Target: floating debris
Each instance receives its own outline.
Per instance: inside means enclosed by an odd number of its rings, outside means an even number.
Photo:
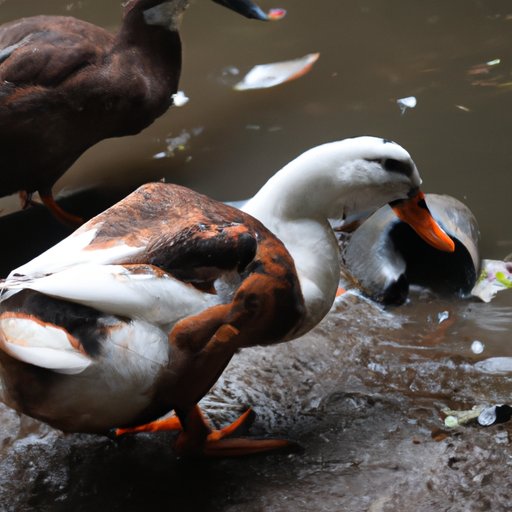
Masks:
[[[251,131],[264,131],[268,133],[273,133],[278,132],[283,130],[283,127],[278,125],[274,125],[270,126],[267,127],[262,125],[256,124],[247,124],[246,126],[245,124],[245,129]]]
[[[501,66],[501,59],[497,58],[481,63],[472,66],[468,69],[467,74],[471,80],[471,84],[475,86],[488,87],[509,88],[512,84],[509,80],[509,76],[506,74]]]
[[[474,365],[476,369],[482,372],[486,373],[495,374],[499,374],[512,373],[512,357],[493,357],[483,360],[479,361]]]
[[[70,3],[65,6],[66,11],[71,11],[77,9],[82,9],[83,7],[83,2],[81,1],[77,1],[79,2],[74,2]],[[6,1],[4,0],[2,1],[0,1],[0,5]]]
[[[450,428],[454,428],[465,424],[473,420],[476,420],[482,412],[487,406],[475,406],[470,410],[459,410],[443,409],[442,412],[446,416],[444,422],[445,426]]]
[[[281,62],[258,65],[252,68],[244,78],[234,86],[234,89],[239,91],[255,89],[270,88],[301,77],[310,71],[320,56],[320,53],[312,53],[296,59]]]
[[[438,323],[440,324],[449,318],[449,313],[448,311],[444,311],[439,313],[438,313],[437,317],[438,319]]]
[[[494,406],[485,405],[475,406],[470,410],[464,410],[460,411],[447,409],[442,410],[442,413],[446,415],[444,422],[446,427],[453,428],[463,425],[471,421],[476,420],[480,426],[490,426],[496,423],[502,423],[508,421],[512,416],[512,407],[505,404],[492,405]]]
[[[458,105],[455,105],[456,108],[464,112],[471,112],[471,110],[467,107],[466,106],[457,104]]]
[[[487,62],[486,63],[487,66],[492,66],[499,65],[501,63],[501,59],[497,58],[498,59],[494,59]]]
[[[235,66],[231,66],[233,65],[225,67],[222,71],[222,76],[237,76],[240,74],[240,70]]]
[[[485,347],[483,343],[481,341],[477,340],[476,340],[472,342],[471,347],[471,351],[475,354],[479,354],[483,353]]]
[[[176,107],[181,107],[187,104],[190,100],[185,94],[183,91],[178,91],[178,92],[172,95],[173,105]]]
[[[404,115],[407,109],[411,109],[416,107],[417,103],[417,98],[413,96],[403,98],[395,100],[400,109],[402,115]]]
[[[508,421],[512,416],[512,407],[505,404],[498,405],[487,407],[481,412],[477,419],[478,423],[482,426],[488,426],[492,425],[496,423],[502,423]]]
[[[479,298],[485,302],[490,302],[495,296],[499,292],[503,290],[512,288],[512,262],[501,261],[497,260],[482,260],[481,268],[481,272],[476,284],[470,294]]]
[[[220,76],[214,76],[213,79],[222,85],[232,88],[240,80],[239,75],[240,75],[240,71],[237,67],[232,65],[228,65],[220,70]]]
[[[483,410],[480,414],[477,419],[478,423],[482,426],[489,426],[495,423],[497,415],[496,414],[496,406],[491,406],[493,407],[488,407]]]
[[[159,152],[152,157],[155,159],[160,159],[165,158],[174,157],[177,152],[185,151],[187,148],[188,143],[189,143],[193,136],[198,136],[203,132],[204,128],[202,127],[196,127],[189,131],[183,130],[178,136],[174,137],[170,137],[166,138],[166,150]]]
[[[497,432],[495,436],[494,437],[496,443],[499,444],[509,444],[510,442],[508,431],[504,430],[503,431]]]

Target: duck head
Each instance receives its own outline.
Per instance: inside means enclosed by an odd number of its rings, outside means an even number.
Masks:
[[[371,213],[388,202],[400,219],[407,223],[427,242],[438,249],[450,252],[454,251],[454,243],[439,226],[430,213],[419,188],[422,182],[417,167],[408,152],[398,144],[382,138],[363,136],[320,145],[307,151],[291,162],[269,180],[251,202],[258,210],[272,210],[272,214],[278,213],[290,218],[305,217],[336,219],[349,219],[365,213]]]
[[[455,248],[453,240],[445,233],[432,216],[427,206],[424,195],[420,188],[422,182],[417,168],[409,153],[396,143],[385,139],[377,139],[373,137],[360,137],[348,140],[352,149],[347,153],[348,160],[343,167],[342,180],[350,183],[349,187],[352,191],[352,198],[345,202],[343,213],[345,217],[351,214],[357,215],[364,211],[373,211],[384,203],[388,203],[398,218],[413,228],[420,237],[433,247],[442,251],[453,252]],[[399,199],[389,200],[395,194]]]
[[[410,283],[423,286],[443,295],[467,295],[474,286],[480,269],[479,240],[479,230],[476,218],[465,204],[450,196],[434,194],[426,194],[426,201],[433,217],[455,243],[455,251],[450,253],[436,250],[419,238],[413,230],[401,221],[389,206],[384,206],[362,223],[346,240],[344,236],[341,244],[344,267],[348,273],[346,277],[349,282],[355,280],[359,288],[372,299],[385,304],[400,305],[407,299]]]
[[[124,4],[125,17],[130,13],[139,12],[143,13],[146,24],[163,26],[173,29],[178,26],[182,15],[189,5],[189,0],[130,0]],[[250,0],[213,0],[214,2],[224,6],[248,18],[266,21],[272,19],[260,7]]]

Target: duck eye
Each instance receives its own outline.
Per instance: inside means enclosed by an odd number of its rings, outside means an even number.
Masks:
[[[382,161],[382,165],[385,170],[389,172],[393,172],[403,174],[407,176],[411,176],[413,171],[411,164],[408,162],[401,161],[394,159],[385,159]]]

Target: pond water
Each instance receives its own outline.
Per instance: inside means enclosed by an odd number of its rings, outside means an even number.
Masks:
[[[482,403],[511,403],[512,374],[485,371],[476,362],[492,357],[511,357],[512,293],[503,292],[491,304],[439,297],[417,289],[404,307],[384,310],[360,298],[342,299],[317,329],[300,341],[270,349],[252,349],[235,360],[204,404],[214,419],[225,421],[244,405],[253,405],[258,415],[255,430],[294,436],[306,447],[306,454],[191,466],[174,462],[167,438],[143,436],[119,445],[95,437],[62,435],[0,408],[0,510],[129,510],[142,510],[152,495],[155,504],[198,507],[202,510],[487,510],[508,510],[506,491],[512,458],[510,444],[496,441],[499,430],[463,430],[436,444],[429,434],[443,425],[437,414],[444,405],[463,408]],[[509,220],[512,179],[512,5],[506,0],[408,0],[284,0],[278,3],[289,11],[282,22],[265,24],[248,21],[208,1],[196,0],[187,13],[183,22],[184,62],[181,86],[191,101],[183,108],[173,108],[139,136],[105,141],[88,151],[57,184],[55,190],[70,192],[94,186],[98,190],[77,200],[77,207],[92,215],[142,182],[163,178],[192,187],[223,201],[249,197],[273,173],[299,153],[319,143],[366,133],[396,140],[412,154],[423,177],[423,191],[449,194],[466,203],[480,222],[482,257],[502,259],[512,252],[512,231]],[[0,228],[4,240],[0,268],[3,275],[67,234],[39,209],[10,214],[18,208],[17,198],[0,199]],[[0,0],[0,22],[41,13],[72,15],[115,30],[122,12],[118,0]],[[231,86],[254,65],[300,57],[318,51],[321,57],[310,73],[295,81],[268,90],[234,91]],[[415,95],[418,106],[401,114],[396,99]],[[183,134],[185,142],[164,158],[154,158]],[[476,356],[470,348],[475,339],[484,343],[484,352]],[[261,0],[264,9],[279,5]]]

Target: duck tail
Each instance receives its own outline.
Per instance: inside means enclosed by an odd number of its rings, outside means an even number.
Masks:
[[[12,357],[22,362],[64,374],[77,374],[82,372],[92,364],[92,359],[86,354],[78,340],[72,336],[63,328],[41,320],[34,316],[19,312],[4,311],[0,316],[0,349]]]

